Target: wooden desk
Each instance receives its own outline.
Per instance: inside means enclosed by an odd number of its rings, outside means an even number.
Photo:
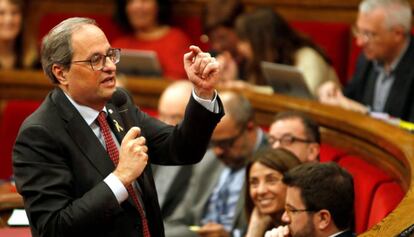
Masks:
[[[414,174],[414,135],[390,125],[361,114],[329,106],[322,105],[316,102],[298,99],[280,95],[262,95],[248,92],[244,92],[251,102],[255,110],[258,123],[262,125],[269,125],[277,112],[285,110],[299,110],[308,114],[322,126],[322,141],[346,150],[351,153],[359,154],[370,162],[381,168],[397,180],[408,193],[393,212],[368,231],[360,235],[364,237],[373,236],[394,236],[413,224],[414,202]],[[0,99],[26,98],[35,99],[42,99],[52,87],[50,83],[41,72],[27,72],[1,71],[0,76]],[[136,78],[128,77],[122,82],[133,95],[136,103],[140,106],[152,108],[156,108],[159,96],[168,83],[167,81],[144,78]]]

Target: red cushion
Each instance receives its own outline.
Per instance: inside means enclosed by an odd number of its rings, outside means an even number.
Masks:
[[[317,44],[324,49],[331,60],[341,82],[343,83],[347,81],[347,70],[348,54],[350,34],[350,25],[345,23],[311,22],[313,21],[294,21],[290,24],[298,31],[303,33],[309,37]]]
[[[404,196],[404,192],[399,184],[394,181],[390,182],[382,183],[377,189],[374,195],[373,199],[370,213],[367,226],[369,228],[381,221],[385,217],[397,206]]]
[[[3,111],[3,116],[0,122],[0,142],[1,146],[0,151],[0,157],[1,161],[0,170],[0,179],[7,179],[11,177],[12,173],[12,151],[15,140],[17,136],[18,131],[21,125],[25,118],[31,114],[40,105],[40,101],[20,100],[11,100],[7,102],[7,103]]]
[[[342,156],[346,155],[346,153],[345,151],[341,149],[325,143],[322,143],[320,147],[320,162],[332,162],[330,161],[337,162]]]
[[[371,204],[373,200],[374,194],[377,188],[380,184],[384,182],[391,181],[391,179],[385,172],[373,165],[367,162],[360,157],[348,155],[341,158],[338,162],[339,165],[347,170],[352,175],[354,179],[355,201],[355,229],[356,233],[361,233],[367,229],[367,225],[370,211],[371,211]]]

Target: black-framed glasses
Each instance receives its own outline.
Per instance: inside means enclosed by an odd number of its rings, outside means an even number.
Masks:
[[[308,139],[304,139],[296,137],[292,135],[286,134],[279,138],[269,135],[268,138],[268,140],[269,144],[273,145],[274,144],[278,141],[281,146],[288,146],[296,142],[309,143],[314,143],[314,141]]]
[[[246,126],[243,126],[235,136],[229,138],[217,140],[211,140],[210,142],[210,146],[213,147],[218,147],[224,150],[227,150],[231,148],[234,144],[237,139],[241,137],[241,136],[244,132],[246,130]]]
[[[292,216],[292,214],[294,214],[302,212],[316,212],[315,210],[305,209],[297,209],[292,207],[286,206],[285,207],[285,211],[289,217],[290,219]]]
[[[107,55],[103,55],[98,53],[94,54],[87,60],[79,60],[73,61],[70,63],[88,62],[94,71],[98,71],[102,70],[105,66],[106,62],[106,58],[108,58],[115,64],[117,64],[120,60],[120,53],[121,49],[117,48],[111,48],[107,51]]]

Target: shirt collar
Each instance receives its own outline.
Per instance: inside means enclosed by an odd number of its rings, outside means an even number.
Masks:
[[[334,237],[339,235],[349,230],[344,230],[339,232],[338,232],[329,236],[330,237]]]
[[[98,116],[100,111],[99,111],[93,109],[87,106],[81,105],[79,104],[75,101],[65,92],[64,93],[65,95],[76,109],[80,114],[85,121],[87,122],[88,126],[91,126],[93,122],[94,123]],[[107,115],[107,111],[106,107],[103,107],[103,109],[101,111],[104,111]]]

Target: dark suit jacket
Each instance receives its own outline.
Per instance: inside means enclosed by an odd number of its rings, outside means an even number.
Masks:
[[[398,117],[404,120],[414,122],[414,44],[414,39],[411,39],[408,48],[395,69],[395,80],[391,88],[387,99],[383,111],[395,117]],[[353,78],[344,91],[344,95],[363,104],[372,107],[373,103],[373,99],[377,74],[375,72],[373,62],[366,59],[363,54],[361,54],[357,63],[356,71]]]
[[[348,230],[349,231],[346,231],[337,236],[334,237],[355,237],[355,234]]]
[[[103,179],[115,169],[106,151],[85,121],[60,89],[56,88],[50,93],[42,104],[23,124],[18,134],[13,153],[13,164],[18,191],[23,195],[26,209],[31,226],[33,236],[132,236],[142,236],[141,220],[130,199],[119,205],[114,195]],[[189,102],[183,122],[176,127],[168,126],[142,112],[129,99],[128,106],[131,118],[135,125],[140,127],[147,142],[149,159],[152,164],[190,164],[198,162],[203,157],[212,132],[223,114],[220,100],[220,114],[213,114],[191,98]],[[150,166],[148,165],[138,180],[143,193],[142,198],[145,208],[152,237],[161,237],[165,235]],[[116,107],[110,101],[106,106],[109,112],[111,126],[116,121],[125,128]],[[120,132],[112,128],[120,143],[126,130]]]

